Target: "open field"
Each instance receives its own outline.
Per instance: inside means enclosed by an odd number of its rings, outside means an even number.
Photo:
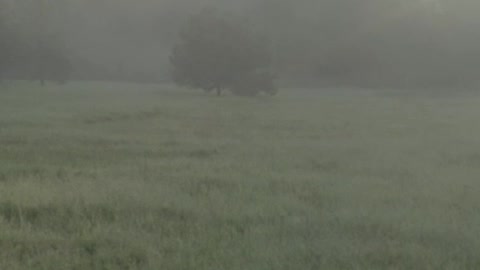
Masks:
[[[360,90],[284,91],[277,97],[252,99],[229,97],[218,98],[193,91],[180,91],[168,86],[94,83],[75,83],[42,89],[29,83],[15,83],[0,91],[0,269],[66,270],[111,269],[279,270],[284,269],[480,269],[480,94],[436,97],[429,95],[399,95]]]

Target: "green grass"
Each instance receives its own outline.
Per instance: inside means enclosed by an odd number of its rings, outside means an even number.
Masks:
[[[43,89],[29,83],[16,83],[0,90],[0,269],[62,269],[193,269],[198,270],[273,269],[480,269],[480,128],[477,123],[480,112],[480,95],[432,96],[358,90],[327,89],[315,92],[297,89],[284,90],[278,97],[253,99],[229,97],[218,98],[193,91],[182,91],[169,86],[93,83],[72,83],[65,86],[50,86]]]

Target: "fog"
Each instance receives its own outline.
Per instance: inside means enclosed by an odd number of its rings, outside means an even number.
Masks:
[[[274,70],[281,82],[296,85],[340,85],[400,87],[476,86],[480,69],[480,40],[478,12],[480,5],[479,1],[459,0],[455,1],[439,0],[297,0],[254,0],[245,1],[223,0],[27,0],[19,1],[2,0],[2,21],[10,31],[32,44],[43,38],[53,42],[67,56],[72,68],[71,79],[104,80],[169,81],[169,57],[171,49],[178,37],[178,31],[191,15],[207,7],[213,7],[225,13],[240,17],[248,25],[269,38],[274,58]],[[12,63],[12,74],[22,74],[26,71]]]

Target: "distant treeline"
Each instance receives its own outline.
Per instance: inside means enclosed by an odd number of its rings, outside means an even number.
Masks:
[[[95,1],[73,0],[0,0],[1,5],[0,48],[0,67],[4,76],[39,78],[62,80],[67,76],[74,79],[149,81],[164,81],[170,78],[169,57],[172,47],[178,39],[179,30],[192,14],[207,6],[240,16],[246,24],[268,38],[273,52],[273,63],[276,75],[281,81],[296,84],[331,85],[392,86],[409,87],[466,86],[477,85],[480,66],[480,23],[478,16],[480,1],[460,0],[453,1],[441,0],[328,0],[322,1],[300,0],[296,1],[286,0],[161,0],[109,0]]]

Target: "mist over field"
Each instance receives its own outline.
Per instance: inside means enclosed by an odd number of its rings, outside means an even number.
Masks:
[[[216,0],[163,0],[159,1],[145,0],[132,1],[120,0],[87,1],[73,0],[9,1],[1,0],[7,8],[2,8],[3,17],[14,20],[13,31],[32,32],[41,35],[54,35],[63,42],[77,78],[114,79],[164,81],[169,79],[168,58],[172,47],[178,38],[178,31],[191,15],[207,7],[240,17],[246,24],[268,37],[274,56],[274,68],[281,80],[298,84],[343,84],[367,86],[389,86],[410,87],[467,86],[478,85],[477,74],[480,68],[480,34],[476,30],[480,25],[477,12],[480,6],[476,1],[414,0],[399,1],[393,0],[376,0],[358,1],[350,0],[296,1],[274,0],[248,1]]]
[[[464,0],[59,0],[0,0],[0,270],[313,270],[345,270],[480,269],[480,128],[477,124],[480,113],[480,1]]]

